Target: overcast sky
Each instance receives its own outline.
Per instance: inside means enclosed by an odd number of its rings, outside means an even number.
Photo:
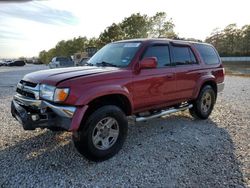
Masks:
[[[118,23],[125,17],[137,12],[151,16],[160,11],[166,12],[168,16],[172,18],[176,26],[175,30],[180,37],[191,37],[204,40],[210,34],[214,28],[222,28],[231,23],[235,23],[240,27],[246,24],[250,24],[250,0],[157,0],[85,0],[65,0],[35,1],[17,0],[11,3],[0,0],[0,58],[27,56],[37,56],[40,51],[44,49],[47,50],[55,46],[58,41],[65,40],[80,36],[94,37],[98,37],[103,30],[114,22]]]

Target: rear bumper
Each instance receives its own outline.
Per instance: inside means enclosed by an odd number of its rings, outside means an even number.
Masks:
[[[51,129],[56,128],[62,129],[68,131],[76,131],[79,127],[83,116],[88,106],[79,107],[71,106],[67,106],[56,104],[51,103],[43,100],[37,100],[28,98],[18,94],[13,97],[14,98],[11,104],[11,112],[13,117],[18,120],[25,130],[33,130],[37,128],[47,128]]]
[[[219,93],[223,91],[225,86],[225,83],[223,81],[222,83],[218,83],[217,86],[217,92]]]

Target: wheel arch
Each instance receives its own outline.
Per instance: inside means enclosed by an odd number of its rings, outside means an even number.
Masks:
[[[212,87],[216,95],[217,95],[217,85],[215,81],[213,80],[209,80],[207,81],[206,81],[202,84],[200,89],[202,89],[204,86],[209,85]]]
[[[87,111],[92,108],[97,108],[104,105],[115,105],[119,107],[126,115],[131,115],[132,113],[132,105],[130,101],[127,96],[126,96],[122,94],[107,94],[105,95],[99,96],[89,102],[88,105],[89,107]]]
[[[215,93],[216,98],[217,96],[217,84],[215,78],[215,77],[210,76],[212,77],[207,77],[199,81],[197,85],[198,85],[198,86],[194,93],[194,98],[196,99],[198,96],[202,88],[207,85],[210,85],[213,89]]]
[[[108,94],[100,96],[97,97],[91,100],[87,105],[88,107],[82,118],[81,123],[78,129],[83,129],[84,127],[84,125],[87,119],[96,109],[106,105],[114,105],[119,107],[125,114],[127,116],[131,115],[133,112],[133,108],[132,104],[127,96],[124,95],[119,93],[115,93],[117,94]]]

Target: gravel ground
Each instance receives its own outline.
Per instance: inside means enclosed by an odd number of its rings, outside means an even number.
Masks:
[[[170,116],[149,121],[145,123],[130,123],[128,137],[123,149],[111,159],[100,163],[94,163],[87,160],[78,153],[73,146],[70,133],[54,133],[46,130],[24,131],[10,115],[10,102],[14,93],[14,86],[25,73],[40,69],[46,69],[46,66],[30,66],[18,68],[0,68],[0,120],[1,124],[0,145],[0,187],[117,187],[216,187],[250,187],[250,78],[236,77],[226,77],[226,87],[223,93],[219,94],[217,103],[213,112],[209,119],[204,121],[193,120],[187,112],[178,113]]]

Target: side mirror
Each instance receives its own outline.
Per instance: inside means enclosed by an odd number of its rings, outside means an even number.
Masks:
[[[156,68],[157,66],[157,58],[155,57],[146,57],[148,58],[144,58],[140,63],[140,69],[145,69]]]

